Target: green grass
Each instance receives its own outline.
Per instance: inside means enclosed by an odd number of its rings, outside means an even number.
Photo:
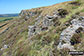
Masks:
[[[81,12],[84,12],[84,9],[82,9]]]
[[[77,9],[79,7],[77,6],[73,6],[72,9]]]
[[[0,17],[0,22],[10,20],[14,18],[18,18],[16,17]]]
[[[7,18],[5,19],[0,20],[0,22],[11,20],[14,18]]]
[[[1,20],[8,18],[18,18],[16,17],[0,17],[0,21]]]

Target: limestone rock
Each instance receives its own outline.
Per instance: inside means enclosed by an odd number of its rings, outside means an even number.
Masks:
[[[74,49],[74,47],[69,44],[63,44],[62,46],[62,50],[63,48],[67,48],[71,51],[75,50]]]
[[[83,27],[84,23],[84,22],[81,21],[84,20],[84,19],[78,20],[81,18],[76,18],[78,19],[74,19],[70,22],[73,24],[69,26],[69,27],[62,31],[62,32],[60,36],[60,41],[58,47],[60,49],[64,48],[65,47],[71,49],[72,49],[71,46],[72,48],[70,41],[72,37],[76,32],[76,30],[80,28],[80,27],[84,29],[84,25]],[[82,30],[82,29],[81,28],[81,30]],[[63,44],[63,42],[64,42],[64,43]],[[68,46],[68,44],[69,44],[69,45]]]
[[[34,26],[28,26],[28,31],[29,29],[28,34],[29,37],[34,35],[36,30],[36,27]]]
[[[53,23],[53,21],[51,21],[55,18],[52,16],[47,16],[49,15],[45,16],[44,20],[43,21],[43,26],[46,27],[51,26]]]
[[[31,17],[37,15],[35,14],[39,14],[35,11],[32,11],[22,10],[20,14],[19,13],[19,18],[23,18],[27,20],[28,19]]]
[[[34,26],[28,26],[28,31],[29,29],[28,34],[29,38],[30,37],[34,35],[35,35],[41,31],[41,30],[38,26],[32,25]]]
[[[41,21],[41,16],[38,17],[34,20],[36,20],[35,25],[39,25],[39,24]]]

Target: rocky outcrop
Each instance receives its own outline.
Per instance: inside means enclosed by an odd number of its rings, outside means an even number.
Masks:
[[[35,15],[35,13],[34,12],[30,12],[25,10],[22,10],[19,16],[20,18],[24,18],[26,20],[30,18],[30,17]]]
[[[28,37],[30,37],[34,35],[35,35],[40,32],[40,28],[34,25],[30,26],[28,26],[28,31],[29,29],[28,33]]]
[[[43,27],[47,27],[52,25],[53,23],[53,21],[51,21],[55,18],[52,16],[47,16],[49,15],[45,16],[43,23]]]
[[[48,16],[48,15],[44,17],[42,23],[42,25],[40,25],[41,26],[43,27],[39,27],[39,24],[40,24],[41,20],[41,16],[37,17],[36,20],[35,24],[32,26],[28,26],[28,31],[29,29],[28,34],[29,38],[30,37],[40,32],[41,31],[47,30],[49,26],[53,25],[53,19],[57,19],[56,18],[55,16]]]
[[[22,10],[20,14],[19,13],[19,18],[24,18],[25,20],[25,21],[31,17],[37,15],[38,15],[42,12],[41,8],[35,8],[37,9],[26,10]]]
[[[40,21],[41,23],[42,17],[43,16],[39,16],[34,20],[36,20],[35,24],[36,26],[39,25]]]
[[[29,32],[28,30],[28,35],[29,37],[35,34],[36,32],[36,26],[28,26]]]
[[[58,23],[60,26],[60,23],[55,21],[59,21],[57,20],[63,17],[61,16],[65,16],[69,13],[65,10],[63,9],[58,9],[58,12],[55,11],[55,13],[54,11],[52,16],[47,15],[42,18],[42,16],[40,15],[36,18],[36,22],[35,22],[34,26],[29,26],[28,31],[29,29],[28,33],[29,37],[33,36],[34,35],[38,32],[48,30],[50,26],[55,26],[55,28]],[[38,26],[40,25],[41,27]],[[41,25],[39,24],[41,23]],[[63,14],[62,15],[62,13],[63,13]]]
[[[72,51],[74,50],[73,47],[71,48],[71,44],[70,41],[71,41],[72,36],[76,33],[76,31],[80,27],[84,28],[84,17],[76,18],[76,19],[74,19],[71,21],[72,25],[69,26],[69,27],[62,31],[61,35],[60,35],[60,42],[59,42],[58,49],[62,49],[64,47],[64,48],[69,48]],[[65,46],[65,43],[67,45],[69,44],[69,47],[64,47]],[[70,48],[69,47],[70,47]]]

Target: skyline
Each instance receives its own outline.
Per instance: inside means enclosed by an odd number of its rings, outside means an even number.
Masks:
[[[0,14],[7,14],[16,13],[20,13],[21,11],[22,10],[35,8],[39,7],[48,6],[58,3],[64,2],[67,1],[72,1],[70,0],[40,0],[42,1],[38,0],[0,0]]]

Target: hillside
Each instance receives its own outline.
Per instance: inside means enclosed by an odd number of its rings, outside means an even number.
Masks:
[[[0,17],[14,17],[18,16],[18,14],[0,14]]]
[[[1,22],[0,25],[0,32],[4,33],[0,34],[0,56],[73,56],[68,54],[68,51],[84,51],[84,1],[82,0],[79,0],[75,1],[69,1],[57,4],[51,6],[35,8],[28,10],[22,10],[19,15],[20,16],[9,21],[4,22],[6,23]],[[4,31],[2,30],[4,29],[8,29],[6,31],[2,32]]]

